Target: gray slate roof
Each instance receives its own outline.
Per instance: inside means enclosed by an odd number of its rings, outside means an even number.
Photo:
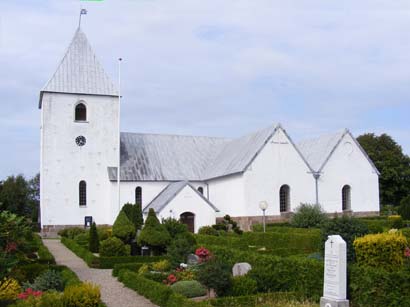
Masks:
[[[121,133],[121,181],[179,181],[183,180],[194,181],[199,181],[233,174],[245,171],[248,166],[273,134],[277,126],[275,125],[240,138],[233,139],[191,136],[163,135],[128,133]],[[108,172],[110,181],[115,181],[117,176],[116,167],[109,167]]]
[[[44,92],[70,93],[75,94],[87,94],[113,96],[118,96],[118,92],[115,86],[98,61],[85,35],[80,28],[78,28],[63,58],[54,74],[41,91],[40,94],[40,109],[42,97]]]
[[[143,213],[148,213],[149,209],[153,208],[155,212],[159,212],[179,193],[184,187],[188,186],[193,189],[196,194],[200,197],[210,206],[216,211],[219,212],[219,210],[208,200],[192,186],[189,182],[185,181],[180,181],[171,183],[163,190],[143,209]]]
[[[321,170],[328,159],[332,152],[346,132],[346,130],[330,134],[326,134],[315,138],[304,140],[298,143],[297,146],[302,154],[305,158],[313,170],[317,172]]]
[[[368,161],[374,170],[376,174],[380,175],[380,173],[373,162],[362,147],[355,137],[351,133],[347,128],[345,130],[330,134],[323,135],[316,138],[300,141],[297,146],[302,154],[303,155],[314,172],[320,173],[323,169],[329,160],[333,153],[341,142],[345,135],[350,135],[353,140],[359,149]]]

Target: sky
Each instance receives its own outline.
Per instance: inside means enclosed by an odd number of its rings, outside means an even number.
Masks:
[[[267,0],[108,0],[97,2],[73,0],[0,0],[0,6],[0,155],[0,180],[10,175],[23,174],[28,178],[39,172],[40,128],[39,92],[54,72],[76,30],[81,7],[88,10],[82,21],[82,26],[99,60],[115,83],[118,78],[117,58],[123,57],[121,84],[122,100],[121,130],[129,132],[157,133],[237,137],[279,122],[295,141],[347,128],[356,136],[365,133],[388,133],[402,146],[405,153],[410,154],[410,1],[349,0],[345,1],[289,0],[285,1]]]

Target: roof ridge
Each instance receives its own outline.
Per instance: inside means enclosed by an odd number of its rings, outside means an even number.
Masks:
[[[160,133],[152,133],[134,132],[121,132],[121,134],[127,134],[138,135],[161,136],[180,137],[187,137],[204,138],[221,139],[228,140],[232,140],[232,138],[223,137],[213,136],[195,135],[174,134],[170,133],[164,133],[166,134]]]

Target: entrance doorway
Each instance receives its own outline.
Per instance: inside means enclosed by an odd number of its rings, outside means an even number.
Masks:
[[[194,233],[195,229],[195,216],[193,213],[189,212],[185,212],[180,215],[180,222],[187,225],[188,230],[193,233]]]

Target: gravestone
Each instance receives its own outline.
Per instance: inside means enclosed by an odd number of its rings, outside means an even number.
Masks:
[[[242,276],[247,274],[252,268],[250,264],[245,262],[243,263],[237,263],[233,266],[232,271],[234,277],[237,276]]]
[[[193,254],[189,254],[187,258],[187,264],[190,265],[195,265],[199,263],[199,257],[197,255]]]
[[[323,296],[320,301],[320,307],[349,307],[349,302],[346,298],[347,277],[346,250],[346,243],[340,235],[327,236],[329,237],[325,244],[324,276]]]

